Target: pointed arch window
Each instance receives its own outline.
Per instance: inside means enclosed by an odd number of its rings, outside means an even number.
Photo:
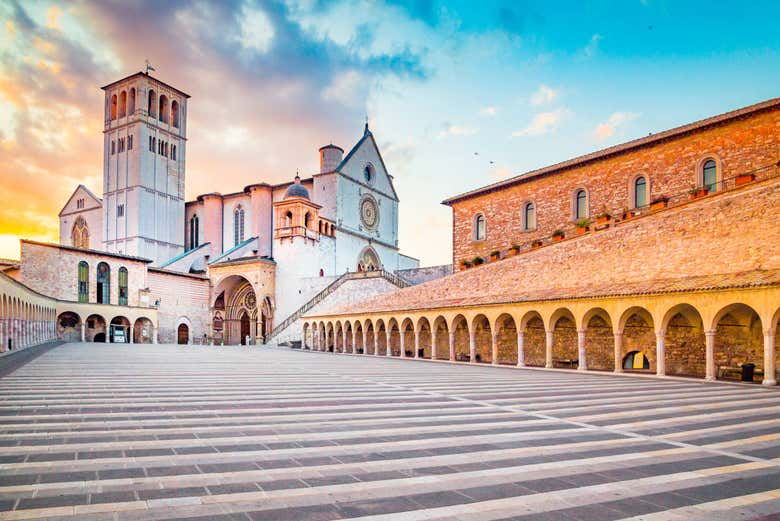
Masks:
[[[110,115],[110,119],[113,120],[117,119],[118,101],[117,96],[115,93],[111,98]]]
[[[239,205],[234,211],[234,244],[237,245],[244,241],[245,221],[245,212],[242,206]]]
[[[150,89],[148,95],[147,114],[153,118],[156,114],[156,107],[157,101],[155,91]]]
[[[136,104],[136,90],[134,87],[129,90],[128,105],[128,113],[127,111],[128,116],[135,114]]]
[[[110,304],[110,268],[108,264],[104,262],[102,262],[97,265],[96,290],[96,301],[100,304]]]
[[[169,119],[168,114],[168,97],[165,95],[160,95],[159,100],[159,105],[158,120],[168,124]]]
[[[73,247],[87,249],[89,248],[89,232],[87,223],[83,216],[79,216],[74,224],[72,231],[72,243]]]
[[[119,288],[118,303],[120,305],[128,306],[128,271],[125,267],[121,267],[118,272],[118,290]]]
[[[86,261],[80,261],[78,265],[78,302],[83,303],[88,302],[89,294],[89,267]]]
[[[172,124],[175,128],[179,128],[179,105],[177,100],[173,100],[171,104],[171,120]]]
[[[199,219],[197,215],[193,215],[190,221],[190,249],[193,249],[199,246]]]
[[[121,91],[119,99],[119,117],[121,118],[126,117],[127,113],[127,91]]]

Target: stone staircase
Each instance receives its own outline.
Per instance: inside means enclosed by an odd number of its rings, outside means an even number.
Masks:
[[[413,285],[397,274],[382,270],[375,270],[364,272],[347,272],[337,278],[316,295],[274,328],[269,334],[265,340],[266,344],[270,343],[309,311],[326,299],[345,283],[351,281],[382,278],[399,288],[403,288]]]

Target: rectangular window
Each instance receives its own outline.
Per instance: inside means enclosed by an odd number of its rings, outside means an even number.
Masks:
[[[153,139],[150,135],[149,138],[149,151],[152,151],[153,153],[154,149]]]
[[[112,141],[111,144],[111,155],[114,155],[115,153],[115,145],[116,145],[115,141]]]
[[[128,138],[128,150],[132,150],[133,148],[133,135],[130,135]]]
[[[176,160],[176,145],[173,145],[172,147],[172,151],[171,158],[172,160]]]
[[[117,206],[117,217],[123,217],[124,215],[124,204],[121,204]]]
[[[77,202],[77,209],[83,209],[84,207],[84,199],[78,199]]]

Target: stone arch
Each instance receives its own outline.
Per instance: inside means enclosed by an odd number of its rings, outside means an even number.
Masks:
[[[552,333],[552,347],[551,351],[552,361],[552,367],[574,368],[579,366],[578,337],[576,320],[574,315],[568,308],[559,308],[551,315],[549,329]]]
[[[765,370],[764,353],[764,333],[760,316],[753,307],[742,303],[733,303],[722,308],[715,315],[710,328],[715,332],[713,352],[716,377],[731,378],[740,377],[734,370],[726,370],[718,371],[718,368],[738,368],[744,363],[753,363],[756,369],[762,372]]]
[[[708,162],[710,161],[714,162],[715,170],[715,190],[709,190],[712,192],[719,191],[723,181],[723,166],[722,161],[718,155],[709,153],[699,158],[696,163],[695,170],[695,186],[700,188],[705,186],[705,168],[709,167]]]
[[[343,328],[344,334],[344,353],[354,353],[354,334],[352,324],[348,319],[344,324]]]
[[[662,321],[662,331],[664,332],[665,348],[664,360],[665,374],[670,375],[704,377],[706,373],[706,343],[702,318],[698,310],[692,305],[685,303],[681,303],[672,307],[666,312]]]
[[[390,356],[399,357],[401,356],[401,331],[397,319],[393,317],[388,320],[387,329],[388,327],[389,338],[388,347]]]
[[[335,352],[335,335],[334,326],[333,322],[329,321],[325,325],[325,337],[326,341],[325,346],[325,351],[330,352]]]
[[[85,322],[85,340],[88,342],[105,343],[107,340],[107,330],[105,318],[98,314],[93,314],[88,316]]]
[[[71,239],[73,247],[87,249],[89,248],[89,230],[88,225],[83,216],[79,215],[76,219],[71,230]]]
[[[77,342],[81,341],[82,325],[82,321],[80,317],[76,312],[66,311],[57,316],[57,337],[66,342]]]
[[[544,321],[541,314],[537,310],[532,310],[525,313],[520,320],[520,328],[523,334],[523,365],[535,367],[544,367],[546,363],[546,330]]]
[[[435,359],[445,360],[449,360],[449,329],[446,319],[440,315],[434,321],[432,331],[432,347],[435,347]]]
[[[133,342],[137,344],[149,344],[153,342],[154,332],[154,326],[152,321],[146,317],[138,317],[134,323],[133,330]]]
[[[621,314],[616,331],[620,338],[619,347],[616,351],[619,361],[616,365],[616,370],[645,371],[655,372],[657,367],[656,342],[656,336],[654,318],[648,310],[639,306],[634,306],[627,309]],[[643,357],[648,361],[648,368],[644,370]]]
[[[615,369],[615,359],[614,338],[612,320],[609,314],[604,308],[592,308],[585,313],[582,320],[582,326],[584,330],[585,366],[588,370],[611,371]]]
[[[354,335],[355,353],[361,354],[365,354],[365,331],[362,323],[357,319],[354,324]]]
[[[471,362],[484,363],[492,363],[492,347],[493,343],[492,330],[490,322],[486,315],[481,313],[474,316],[471,322],[471,334],[474,340],[474,357]]]
[[[334,331],[335,336],[334,343],[334,351],[338,353],[344,353],[344,330],[341,321],[337,320],[335,324]]]
[[[194,334],[191,322],[186,316],[180,316],[176,321],[176,329],[174,330],[175,338],[175,343],[180,344],[192,344]]]
[[[129,92],[128,99],[128,116],[134,115],[136,108],[136,91],[135,87],[131,87]]]
[[[470,342],[469,323],[463,314],[458,314],[450,320],[450,331],[454,336],[454,353],[452,353],[454,360],[466,362],[470,361]]]
[[[124,89],[119,96],[119,103],[118,118],[122,118],[126,117],[127,113],[127,93]]]
[[[374,325],[371,319],[366,319],[365,324],[365,337],[366,337],[364,349],[364,353],[367,354],[374,355],[376,346],[376,334]]]
[[[159,105],[158,117],[159,121],[165,123],[169,123],[169,98],[164,94],[159,95],[159,102],[158,107]]]
[[[430,321],[425,317],[420,317],[417,322],[417,326],[418,350],[415,357],[422,358],[430,358],[432,351],[432,331]]]
[[[415,325],[411,318],[406,317],[401,321],[401,334],[403,338],[403,350],[402,357],[414,357],[415,341]]]
[[[385,322],[381,318],[376,321],[376,329],[375,333],[376,337],[376,342],[375,355],[385,356],[387,352],[387,332]]]
[[[110,119],[113,120],[117,119],[118,111],[118,98],[116,94],[111,95],[110,104]]]
[[[180,116],[179,115],[179,105],[177,100],[173,100],[171,103],[171,123],[175,128],[179,128],[180,124],[179,123]]]
[[[246,343],[246,336],[249,336],[249,343],[254,344],[263,337],[263,332],[268,328],[268,324],[272,318],[266,317],[266,313],[272,314],[271,304],[264,298],[260,301],[253,285],[247,278],[242,275],[233,274],[221,278],[214,286],[212,309],[213,332],[215,343],[222,343],[230,345],[240,345]],[[221,332],[217,328],[218,324],[222,326]]]
[[[312,334],[312,330],[311,326],[308,322],[304,322],[302,328],[302,334],[301,349],[310,349],[312,344],[311,339]]]
[[[147,115],[151,117],[156,117],[157,111],[156,113],[157,107],[157,100],[155,91],[153,89],[149,89],[148,93],[147,102]]]
[[[496,335],[497,351],[497,358],[495,362],[499,364],[507,364],[516,365],[518,361],[518,333],[517,324],[513,316],[508,313],[503,313],[496,318],[494,328],[494,334]]]

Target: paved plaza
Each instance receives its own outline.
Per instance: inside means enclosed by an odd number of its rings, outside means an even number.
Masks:
[[[780,449],[780,393],[774,388],[557,371],[525,370],[263,348],[80,344],[68,344],[53,348],[0,380],[0,519],[140,520],[144,519],[261,520],[399,519],[406,520],[737,520],[780,519]]]

